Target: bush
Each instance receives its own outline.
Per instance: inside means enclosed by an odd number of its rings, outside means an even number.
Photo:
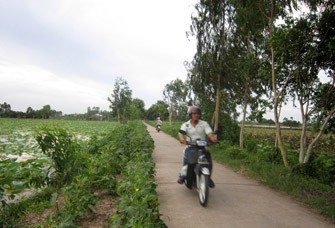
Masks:
[[[151,156],[153,151],[154,145],[153,141],[147,131],[145,126],[141,123],[133,121],[119,129],[119,135],[121,136],[116,144],[123,152],[122,157],[119,162],[121,163],[121,173],[122,178],[119,183],[117,190],[119,197],[117,204],[117,208],[118,212],[111,217],[110,222],[113,227],[166,227],[164,223],[161,221],[158,209],[158,198],[156,192],[156,185],[154,177],[155,173],[154,168],[155,166]]]
[[[319,180],[323,183],[328,184],[330,185],[335,184],[335,156],[325,153],[321,153],[317,154],[313,154],[309,162],[305,164],[298,164],[298,165],[294,167],[293,172],[298,174],[307,175],[311,177]]]
[[[36,134],[36,140],[41,148],[43,153],[52,159],[52,167],[55,171],[55,174],[54,174],[50,184],[59,188],[66,184],[70,183],[76,175],[78,175],[86,166],[86,160],[80,150],[80,146],[74,136],[70,134],[67,130],[63,128],[53,127],[44,127],[39,130]]]
[[[317,155],[316,159],[314,159],[312,163],[313,167],[315,167],[315,173],[318,179],[327,184],[335,184],[335,156],[330,154],[322,153],[321,153]]]
[[[245,150],[242,149],[237,146],[234,146],[227,148],[225,152],[226,154],[227,152],[227,156],[232,159],[236,159],[240,160],[244,159],[248,157],[248,155],[245,151]]]
[[[244,141],[244,146],[248,152],[250,152],[255,153],[257,150],[257,146],[259,143],[259,141],[255,139],[250,139],[246,138]]]
[[[239,142],[239,138],[240,128],[237,122],[234,120],[228,115],[222,115],[224,116],[220,116],[220,121],[223,121],[219,123],[219,140],[229,141],[233,143],[234,144],[238,144]]]

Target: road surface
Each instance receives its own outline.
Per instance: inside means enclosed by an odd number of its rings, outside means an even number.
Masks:
[[[156,180],[158,184],[157,190],[160,206],[161,218],[169,228],[188,228],[207,227],[214,228],[218,227],[237,228],[251,228],[255,227],[260,228],[284,228],[289,227],[300,228],[318,228],[335,227],[335,225],[326,221],[325,219],[312,210],[305,207],[288,196],[270,189],[260,184],[256,181],[238,174],[226,167],[215,162],[212,177],[217,187],[210,189],[210,195],[207,207],[203,207],[199,204],[197,192],[177,183],[178,176],[182,163],[183,153],[182,153],[184,146],[179,143],[176,139],[162,132],[157,133],[154,128],[148,125],[147,128],[155,143],[155,147],[153,157],[156,164]]]

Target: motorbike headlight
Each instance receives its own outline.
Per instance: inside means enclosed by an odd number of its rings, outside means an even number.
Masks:
[[[200,146],[207,146],[207,141],[203,140],[197,140],[197,145]]]

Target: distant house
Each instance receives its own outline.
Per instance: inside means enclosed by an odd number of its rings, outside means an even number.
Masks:
[[[98,114],[94,114],[92,118],[94,120],[103,120],[103,115],[96,113]]]

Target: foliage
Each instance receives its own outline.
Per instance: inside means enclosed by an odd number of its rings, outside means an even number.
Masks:
[[[285,117],[282,122],[282,126],[284,126],[292,128],[294,127],[295,128],[302,126],[301,125],[299,121],[296,121],[292,119],[289,119]]]
[[[248,126],[245,132],[246,140],[250,139],[258,141],[263,141],[268,143],[274,145],[274,140],[276,136],[274,127],[256,125],[254,126]],[[285,142],[287,147],[297,151],[300,147],[300,128],[282,128],[282,136]],[[330,154],[334,154],[334,145],[335,147],[334,135],[330,134],[326,134],[320,139],[318,144],[315,145],[315,150],[319,152],[325,152]],[[316,134],[312,131],[307,131],[308,138],[314,138]]]
[[[25,161],[20,162],[16,162],[16,159],[7,159],[1,160],[0,165],[0,196],[2,207],[6,205],[6,202],[3,197],[7,197],[12,200],[27,189],[34,188],[40,188],[46,185],[47,177],[47,172],[45,168],[46,164],[48,164],[47,160],[43,158],[38,158],[36,159],[29,159]]]
[[[164,99],[168,105],[169,115],[169,120],[170,124],[172,123],[172,119],[175,115],[175,120],[180,120],[184,115],[182,114],[186,114],[186,108],[185,110],[186,104],[186,97],[188,93],[188,89],[186,85],[182,80],[178,79],[176,79],[165,85],[163,92]]]
[[[95,204],[100,200],[95,191],[105,190],[115,198],[120,198],[118,205],[120,215],[126,213],[114,221],[111,217],[111,223],[119,221],[125,224],[140,224],[143,220],[148,227],[166,227],[159,218],[157,195],[155,191],[154,166],[151,156],[153,148],[153,143],[143,124],[138,121],[117,127],[115,123],[96,125],[91,122],[69,121],[58,121],[57,123],[68,128],[63,128],[48,121],[49,126],[42,125],[35,130],[44,152],[51,157],[49,161],[56,162],[52,164],[55,168],[58,161],[62,161],[67,164],[58,164],[57,169],[60,177],[65,177],[66,182],[57,181],[59,190],[47,186],[39,189],[37,194],[10,204],[0,210],[0,226],[10,227],[19,226],[26,226],[32,221],[25,221],[25,216],[35,212],[40,213],[48,207],[58,208],[45,219],[38,224],[32,224],[38,227],[75,227],[77,220],[94,210]],[[128,193],[128,189],[133,189],[131,193],[136,193],[137,202],[135,206]],[[12,125],[23,123],[25,127],[32,121],[21,120]],[[47,175],[48,166],[44,163],[43,171],[40,175]],[[12,180],[16,176],[21,175],[18,170],[6,169],[8,171],[15,171]],[[84,134],[88,137],[74,137],[74,132]],[[73,162],[77,164],[77,171],[69,167]],[[38,125],[40,121],[34,120],[32,125]],[[1,133],[11,133],[3,128]],[[129,210],[136,214],[126,214]],[[57,178],[57,176],[50,176],[47,178]],[[7,165],[3,161],[0,165]],[[73,156],[67,153],[71,151]],[[117,180],[117,174],[119,178],[119,184]],[[35,172],[33,168],[30,172]],[[55,182],[47,181],[51,184]],[[86,130],[82,129],[88,126]]]
[[[237,122],[238,121],[233,120],[229,115],[225,115],[225,114],[220,116],[221,121],[219,127],[219,139],[226,140],[231,142],[234,144],[238,144],[239,140],[239,136],[240,128]]]
[[[4,102],[2,105],[0,102],[0,119],[1,117],[8,118],[33,118],[44,119],[48,119],[51,117],[58,117],[62,115],[61,111],[52,110],[50,106],[51,105],[44,105],[42,109],[38,110],[35,110],[30,107],[28,107],[25,113],[23,112],[15,111],[11,110],[11,105]]]
[[[310,176],[319,180],[323,183],[327,184],[331,184],[335,185],[335,155],[333,155],[325,153],[320,153],[316,154],[313,154],[313,155],[310,162],[306,164],[301,164],[296,166],[294,170],[296,172],[300,174],[304,174]]]
[[[82,154],[78,151],[80,150],[79,145],[75,139],[66,129],[60,128],[52,128],[47,127],[40,129],[37,133],[36,140],[40,146],[43,153],[47,156],[52,159],[52,164],[49,170],[51,171],[52,178],[50,184],[56,187],[61,187],[69,183],[73,180],[74,176],[78,175],[86,166],[85,162],[85,158],[82,158]]]
[[[134,98],[132,101],[133,106],[135,107],[137,112],[138,112],[138,116],[135,118],[133,117],[132,119],[144,119],[145,117],[146,112],[145,108],[145,104],[144,101],[138,98]]]
[[[148,109],[147,112],[146,118],[150,120],[153,120],[160,116],[161,120],[167,120],[169,115],[168,109],[168,105],[163,101],[159,100]]]
[[[117,206],[119,212],[112,216],[111,223],[114,227],[124,226],[127,227],[166,227],[160,219],[158,209],[158,199],[155,191],[156,185],[154,178],[154,164],[151,156],[153,149],[153,142],[146,130],[146,127],[138,122],[133,122],[123,128],[120,132],[123,137],[118,143],[127,157],[128,158],[122,159],[123,163],[121,173],[123,177],[118,186],[117,192],[120,197]]]
[[[127,81],[120,77],[115,80],[115,82],[113,92],[110,97],[107,98],[110,103],[110,108],[112,109],[114,116],[117,116],[117,119],[120,124],[121,121],[125,123],[128,116],[127,115],[127,111],[128,105],[130,105],[132,98],[132,90],[130,89]]]
[[[334,84],[321,84],[317,89],[316,93],[314,94],[316,95],[314,100],[315,104],[315,105],[319,111],[314,117],[316,123],[315,124],[321,128],[321,126],[326,118],[330,115],[330,118],[325,129],[325,132],[331,132],[335,133],[335,88]]]
[[[52,206],[52,197],[56,189],[47,187],[43,191],[39,192],[32,196],[24,199],[14,204],[11,204],[5,208],[0,210],[0,227],[20,227],[28,225],[26,224],[22,224],[22,219],[26,213],[36,213],[41,211]]]
[[[308,161],[315,145],[325,130],[331,130],[333,125],[335,109],[332,103],[334,82],[334,50],[334,26],[330,22],[334,16],[334,4],[330,1],[307,1],[310,11],[296,19],[293,19],[293,9],[297,10],[298,5],[301,1],[292,0],[284,1],[238,1],[232,0],[218,1],[199,1],[195,6],[196,11],[192,16],[192,23],[188,35],[196,36],[197,44],[197,51],[192,62],[188,64],[188,77],[192,91],[196,95],[198,104],[208,111],[206,119],[213,119],[215,130],[221,121],[217,121],[218,111],[236,117],[235,112],[238,105],[242,105],[243,113],[243,120],[240,138],[240,146],[243,146],[244,121],[246,116],[247,106],[251,109],[250,119],[260,122],[267,107],[274,108],[274,120],[276,128],[276,143],[279,147],[284,165],[289,168],[287,157],[287,150],[281,135],[281,128],[279,124],[279,112],[281,106],[291,97],[295,106],[295,101],[299,102],[302,115],[302,123],[301,140],[299,162],[304,163]],[[307,144],[306,126],[313,112],[320,127],[320,134]],[[326,90],[318,89],[320,85],[318,78],[319,72],[324,72],[330,79]],[[264,97],[273,97],[273,103],[265,101]],[[285,23],[277,23],[278,19],[282,19]],[[221,96],[223,101],[218,102]],[[272,90],[266,89],[271,86]],[[299,124],[292,122],[288,124]],[[318,94],[318,90],[323,95]]]

